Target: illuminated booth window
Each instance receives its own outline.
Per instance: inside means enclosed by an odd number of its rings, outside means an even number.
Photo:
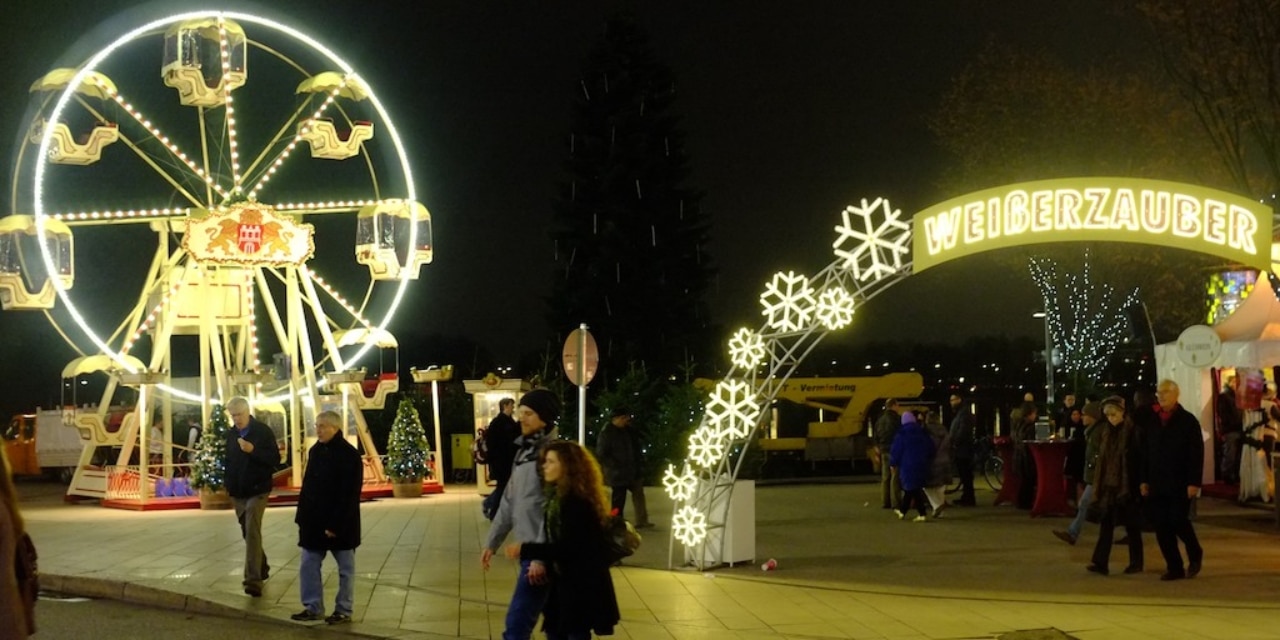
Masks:
[[[359,263],[368,266],[372,280],[391,280],[403,278],[417,279],[421,265],[432,262],[432,232],[430,212],[421,203],[398,200],[391,200],[361,208],[357,217],[356,257]],[[416,237],[414,246],[410,247],[410,233],[416,226]]]
[[[51,309],[56,298],[56,290],[48,278],[39,247],[36,223],[32,216],[12,215],[0,219],[0,305],[4,310]],[[74,280],[73,253],[73,239],[69,228],[62,222],[45,217],[45,248],[50,255],[60,283],[65,290],[71,288]],[[31,287],[37,277],[42,282],[38,288]]]
[[[166,30],[162,71],[165,85],[178,90],[181,103],[186,106],[214,107],[224,104],[227,93],[245,84],[246,76],[246,59],[247,41],[243,29],[231,20],[209,18],[178,23]],[[226,65],[224,69],[224,36],[226,48]]]
[[[120,139],[117,123],[102,120],[97,116],[85,113],[87,120],[78,121],[70,120],[51,124],[41,119],[36,120],[28,138],[30,143],[39,145],[46,127],[53,127],[49,151],[49,160],[57,164],[86,165],[95,163],[101,159],[102,149]],[[92,98],[100,101],[107,100],[117,91],[113,82],[103,74],[90,71],[76,89],[79,99]],[[30,86],[30,92],[62,92],[75,77],[77,69],[60,68],[49,72]],[[103,113],[104,109],[98,108],[97,113]],[[64,111],[64,118],[68,117]]]

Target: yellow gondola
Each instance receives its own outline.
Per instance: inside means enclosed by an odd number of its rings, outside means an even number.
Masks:
[[[373,123],[366,121],[356,121],[351,124],[349,129],[338,129],[330,118],[315,118],[299,124],[299,139],[309,144],[312,158],[340,160],[353,157],[359,153],[364,142],[373,139]]]
[[[379,368],[376,374],[366,374],[358,384],[349,383],[355,393],[355,400],[359,408],[371,410],[384,408],[388,396],[399,390],[398,372],[399,368],[398,349],[398,342],[392,334],[384,329],[370,328],[356,328],[334,332],[334,339],[340,351],[345,348],[371,344],[379,349]],[[391,368],[388,372],[386,361],[388,352],[393,352]]]
[[[346,119],[346,127],[335,125],[333,119],[318,117],[298,123],[299,139],[309,144],[313,158],[340,160],[356,156],[361,150],[363,143],[373,138],[374,127],[372,122]],[[318,74],[303,81],[297,86],[295,94],[323,94],[352,101],[364,101],[368,96],[368,90],[356,76],[347,76],[331,71]]]
[[[96,120],[89,130],[76,134],[67,123],[59,122],[51,125],[43,120],[36,120],[30,133],[29,140],[32,144],[40,144],[44,127],[53,126],[49,158],[54,163],[76,165],[90,165],[100,160],[103,149],[120,138],[117,123]],[[89,71],[75,90],[80,100],[84,97],[108,101],[116,91],[114,83],[103,74]],[[71,68],[59,68],[51,71],[32,84],[30,92],[61,92],[72,82],[78,71]]]
[[[56,299],[56,289],[46,273],[41,286],[36,291],[28,287],[30,276],[45,272],[42,261],[32,240],[38,235],[34,216],[12,215],[0,219],[0,306],[5,310],[31,310],[52,308]],[[63,289],[70,289],[74,281],[73,242],[71,231],[63,222],[50,218],[45,218],[45,231],[46,249],[52,256],[55,270]]]
[[[361,208],[357,217],[356,257],[359,263],[367,265],[374,280],[393,280],[402,278],[417,279],[421,265],[429,263],[433,260],[431,215],[421,203],[398,200],[389,200]],[[412,225],[417,227],[415,246],[409,248],[409,238]]]
[[[188,106],[212,107],[224,104],[227,93],[244,85],[247,77],[247,41],[244,31],[236,22],[224,19],[209,18],[182,22],[171,27],[165,32],[164,61],[162,73],[165,84],[178,90],[181,104]],[[227,67],[224,71],[222,47],[224,34],[227,47]]]

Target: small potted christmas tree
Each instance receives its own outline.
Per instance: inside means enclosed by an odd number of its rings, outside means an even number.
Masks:
[[[394,422],[391,428],[386,459],[386,471],[393,483],[393,496],[398,497],[420,497],[422,492],[422,483],[429,473],[428,462],[429,445],[417,411],[411,399],[401,399]]]
[[[226,449],[227,433],[232,426],[222,404],[213,406],[210,422],[205,428],[196,447],[196,452],[192,461],[190,485],[193,489],[198,489],[202,509],[226,509],[231,507],[231,501],[225,489]]]

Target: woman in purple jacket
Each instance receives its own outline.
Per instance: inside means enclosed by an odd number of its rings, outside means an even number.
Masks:
[[[902,509],[897,511],[898,519],[905,519],[907,511],[914,505],[918,514],[914,521],[921,522],[926,520],[926,507],[928,503],[923,488],[930,478],[932,461],[935,451],[933,442],[911,411],[905,411],[902,416],[902,426],[895,435],[890,454],[890,464],[900,479],[904,494]]]

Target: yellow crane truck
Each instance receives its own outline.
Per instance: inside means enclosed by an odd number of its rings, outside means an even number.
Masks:
[[[884,376],[820,378],[790,378],[778,391],[775,409],[771,425],[759,441],[760,448],[768,458],[789,458],[810,463],[826,461],[848,461],[852,465],[869,458],[868,451],[872,442],[869,430],[869,419],[879,415],[879,403],[888,398],[903,400],[915,399],[923,392],[923,378],[918,372],[888,373]],[[791,403],[807,408],[797,411],[785,404]],[[805,421],[806,416],[819,418]]]

